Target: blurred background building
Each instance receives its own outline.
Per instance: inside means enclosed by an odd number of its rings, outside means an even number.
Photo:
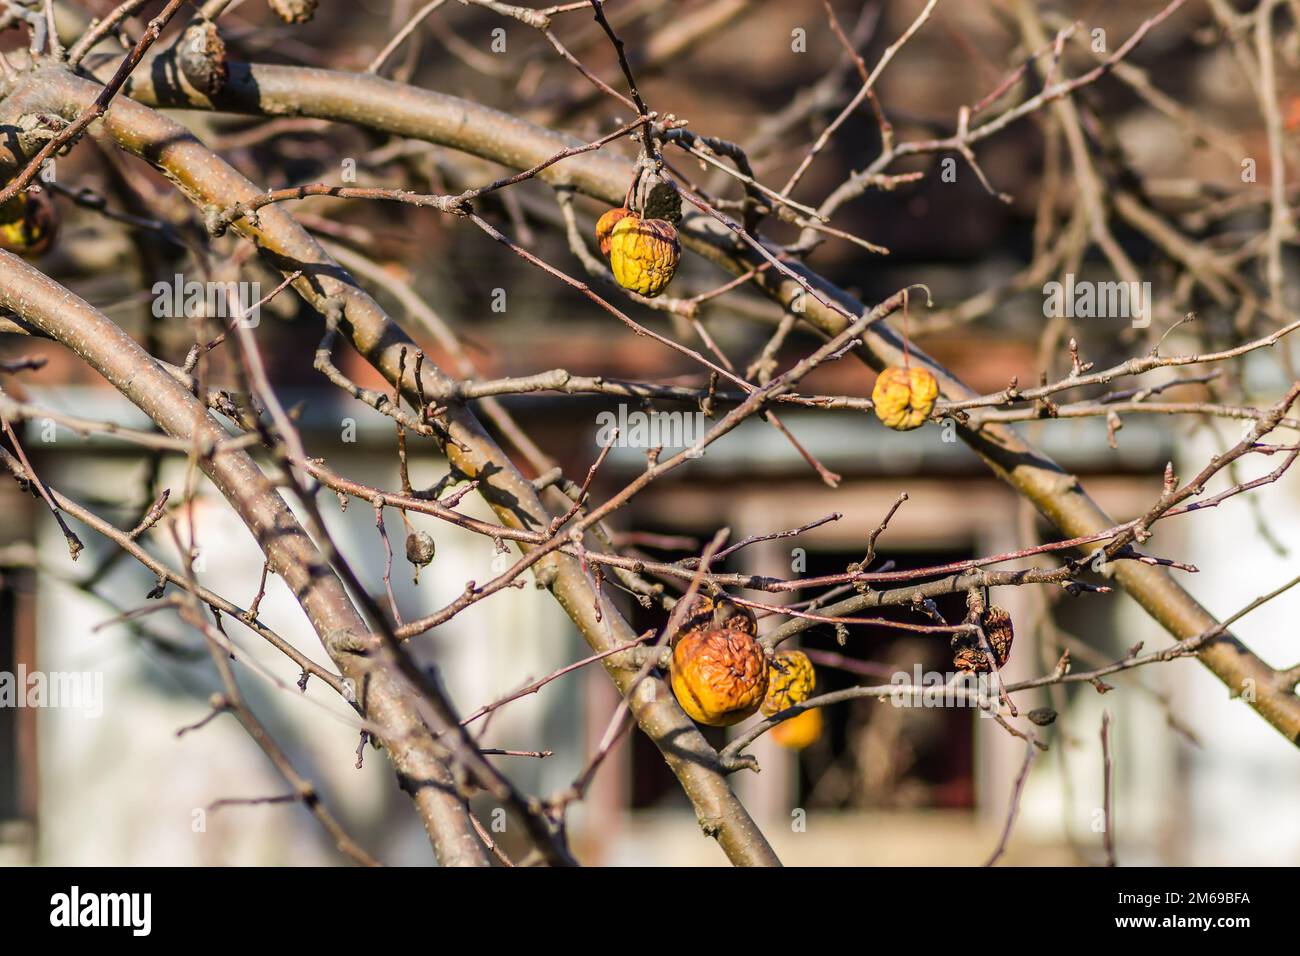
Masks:
[[[210,806],[215,800],[276,796],[285,786],[238,725],[226,718],[177,736],[205,715],[216,680],[200,640],[169,613],[98,626],[143,604],[155,578],[89,531],[75,566],[45,508],[7,481],[0,491],[0,670],[102,671],[105,713],[0,708],[0,861],[51,864],[298,864],[339,862],[316,823],[296,805]],[[1060,713],[1029,776],[1005,863],[1075,865],[1101,862],[1102,710],[1113,718],[1116,846],[1121,864],[1300,864],[1300,760],[1296,750],[1192,660],[1115,674],[1105,695],[1089,684],[1017,694],[1020,711],[1048,705]],[[933,428],[897,435],[857,412],[781,413],[786,425],[844,483],[829,490],[778,433],[755,421],[635,499],[616,519],[629,545],[663,558],[688,555],[725,524],[733,539],[797,527],[836,511],[845,516],[796,539],[765,542],[737,553],[727,570],[788,576],[799,547],[809,576],[844,571],[902,491],[910,496],[879,543],[881,556],[904,568],[1004,552],[1058,537],[964,447]],[[873,698],[828,709],[823,737],[799,753],[762,739],[753,749],[763,768],[732,779],[787,864],[979,864],[997,846],[1025,745],[970,709],[901,709]],[[693,370],[477,234],[435,216],[330,200],[296,207],[318,233],[364,252],[414,289],[460,334],[484,377],[553,369],[642,380],[696,382]],[[1009,283],[1031,255],[1044,146],[1032,120],[981,144],[980,164],[1013,203],[996,202],[968,171],[925,180],[858,200],[835,224],[892,249],[885,260],[847,243],[825,243],[811,265],[871,303],[909,282],[926,282],[941,309]],[[817,82],[840,54],[817,0],[742,3],[671,70],[647,73],[643,91],[652,105],[690,118],[694,130],[748,142],[771,114]],[[386,863],[429,863],[432,853],[382,754],[368,748],[358,770],[355,715],[314,681],[301,693],[290,665],[233,621],[229,624],[247,665],[237,672],[254,709],[356,837]],[[505,24],[516,55],[502,67],[483,52],[499,17],[458,8],[398,70],[422,85],[510,108],[590,138],[612,127],[617,113],[596,102],[526,26]],[[356,159],[361,186],[413,174],[438,192],[488,181],[501,170],[446,150],[313,123],[196,115],[184,121],[271,186],[330,179],[343,159]],[[414,642],[465,712],[590,653],[550,595],[530,587],[495,595]],[[1294,475],[1249,496],[1160,525],[1150,549],[1200,568],[1179,578],[1220,619],[1293,576],[1300,524]],[[723,864],[651,742],[635,732],[622,741],[571,818],[574,849],[587,864]],[[1019,52],[1001,4],[946,3],[882,78],[880,94],[900,140],[951,130],[959,107],[995,88]],[[913,308],[918,343],[981,392],[1060,369],[1070,335],[1098,366],[1144,351],[1148,343],[1121,320],[1086,320],[1048,330],[1037,283],[979,316],[925,333],[925,309]],[[1159,495],[1166,461],[1186,476],[1238,436],[1226,426],[1131,415],[1111,448],[1104,419],[1061,420],[1023,427],[1120,521],[1144,512]],[[257,336],[287,406],[301,402],[305,446],[339,473],[382,488],[399,487],[392,424],[332,390],[310,369],[321,321],[286,295],[267,306]],[[65,241],[41,266],[176,362],[194,340],[189,324],[151,319],[145,289],[177,272],[178,250],[66,205]],[[1049,672],[1066,648],[1079,670],[1116,660],[1139,641],[1152,650],[1169,639],[1128,597],[1006,587],[994,596],[1016,619],[1016,646],[1003,676],[1012,681]],[[569,785],[604,732],[618,698],[598,665],[574,673],[492,715],[483,744],[552,755],[501,758],[524,789],[546,795]],[[183,488],[185,462],[30,424],[22,434],[46,482],[129,528],[158,487]],[[1204,43],[1205,5],[1196,3],[1148,37],[1135,59],[1167,93],[1215,118],[1262,158],[1262,131],[1225,48]],[[233,43],[249,58],[362,67],[413,5],[362,3],[292,32],[251,9],[231,16]],[[1153,190],[1193,179],[1233,181],[1238,169],[1116,83],[1100,84],[1085,95],[1119,120],[1125,154]],[[856,626],[844,647],[821,625],[804,633],[801,646],[844,656],[861,673],[822,666],[819,690],[887,681],[892,672],[950,668],[943,639]],[[504,568],[490,541],[414,515],[439,548],[417,587],[399,553],[392,583],[406,619],[431,611]],[[141,415],[60,348],[0,337],[0,350],[47,355],[46,369],[13,380],[27,402],[143,428]],[[193,515],[201,548],[199,581],[245,606],[256,594],[261,558],[252,538],[202,482]],[[591,465],[600,400],[530,396],[507,403],[536,442],[576,476]],[[550,190],[530,182],[493,211],[542,257],[577,275]],[[133,197],[137,213],[181,219],[186,205],[137,163],[113,185],[89,149],[59,162],[60,181]],[[742,290],[705,311],[709,333],[742,366],[761,348],[779,314]],[[849,121],[808,175],[801,196],[821,197],[879,150],[876,122],[867,111]],[[354,500],[345,511],[323,496],[333,532],[379,596],[384,559],[372,507]],[[1270,664],[1296,663],[1295,595],[1285,595],[1244,619],[1235,630]],[[326,659],[290,593],[273,577],[260,616],[314,660]],[[1106,26],[1115,46],[1163,2],[1044,4]],[[636,2],[622,21],[629,45],[708,3]],[[870,394],[871,374],[847,361],[818,371],[807,387],[824,394]],[[921,8],[916,2],[887,2],[864,56],[872,63]],[[1231,368],[1264,400],[1286,386],[1275,352]],[[805,125],[758,161],[758,175],[782,181],[811,138]],[[618,449],[598,476],[595,498],[618,488],[644,466],[641,450]],[[586,19],[563,35],[610,76],[608,57]],[[676,283],[703,292],[727,278],[688,255]],[[375,289],[436,361],[446,360],[426,325]],[[417,488],[442,478],[446,466],[416,444],[410,468]],[[1158,282],[1160,252],[1121,232],[1132,253]],[[353,355],[338,360],[363,385],[378,382]],[[148,548],[175,564],[166,534],[150,534]],[[782,360],[807,352],[813,339],[793,336]],[[689,340],[661,313],[636,316]],[[662,623],[627,601],[634,627]],[[844,95],[814,115],[813,130],[837,111]],[[864,6],[835,2],[847,26]],[[808,53],[791,52],[796,29],[807,31]],[[1247,461],[1239,481],[1273,466]],[[508,308],[493,311],[494,290],[506,289]],[[1155,334],[1173,320],[1162,299]],[[1196,347],[1176,333],[1162,348]],[[489,516],[472,495],[462,510]],[[579,203],[587,225],[599,208]],[[1207,309],[1205,323],[1232,321]]]

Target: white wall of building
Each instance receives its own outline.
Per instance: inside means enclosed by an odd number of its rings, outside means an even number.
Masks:
[[[65,708],[42,710],[38,725],[40,798],[37,860],[48,865],[337,863],[341,859],[308,813],[297,805],[241,806],[203,812],[221,798],[273,796],[288,789],[258,747],[228,715],[178,739],[176,731],[203,718],[218,683],[198,637],[178,621],[174,610],[162,610],[141,621],[199,655],[195,662],[174,659],[117,625],[93,630],[118,612],[44,573],[38,582],[38,667],[44,671],[89,671],[103,674],[104,710],[98,719]],[[246,697],[301,773],[314,781],[355,838],[387,863],[426,863],[432,860],[426,837],[382,753],[367,747],[364,769],[356,770],[357,715],[317,680],[299,693],[296,668],[256,635],[229,619],[226,629],[242,652],[235,671]],[[579,656],[567,619],[549,595],[534,588],[501,593],[412,644],[423,660],[435,661],[456,704],[467,712]],[[577,697],[556,684],[551,693],[524,698],[496,712],[483,745],[557,752],[547,760],[500,756],[524,788],[546,794],[567,784],[582,764],[575,737]],[[486,581],[492,576],[493,543],[430,518],[412,519],[435,536],[439,553],[416,589],[404,556],[401,516],[390,508],[385,517],[396,552],[392,581],[405,619],[434,611],[460,594],[467,580]],[[201,483],[195,514],[202,583],[245,607],[254,597],[263,560],[251,535],[212,490]],[[343,515],[333,494],[320,498],[338,543],[377,594],[382,592],[383,553],[370,505],[353,500]],[[69,455],[46,476],[53,485],[84,502],[107,489],[129,494],[139,487],[139,462]],[[260,608],[259,618],[318,662],[330,664],[289,590],[273,575]],[[43,521],[40,551],[59,570],[85,575],[108,550],[105,540],[79,531],[88,548],[74,567],[54,523]],[[122,561],[100,589],[124,609],[141,608],[154,577],[130,559]],[[350,476],[392,489],[398,477],[364,455],[330,461]],[[169,534],[157,529],[145,536],[148,548],[177,567]],[[178,504],[184,487],[183,462],[173,461],[164,478]],[[435,478],[434,463],[415,461],[411,466],[422,481]],[[476,497],[468,496],[463,510],[488,515]],[[258,667],[278,679],[280,686],[258,674]]]

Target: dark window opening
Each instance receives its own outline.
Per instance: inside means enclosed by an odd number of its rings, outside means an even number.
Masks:
[[[896,808],[974,808],[973,711],[959,707],[898,707],[871,697],[822,709],[824,727],[821,739],[799,753],[798,805],[834,809]],[[866,673],[818,663],[818,694],[861,685],[885,685],[896,671],[907,673],[909,684],[917,664],[921,674],[931,671],[945,674],[953,669],[948,636],[912,633],[873,625],[850,625],[846,643],[841,648],[833,625],[819,623],[801,634],[799,644],[804,649],[842,656],[846,665]],[[971,558],[971,551],[889,552],[897,571]],[[808,577],[844,572],[849,564],[861,560],[862,552],[808,551]],[[854,616],[934,624],[908,608],[873,608]],[[965,615],[964,593],[937,597],[938,610],[949,623],[959,623]],[[807,600],[815,595],[801,592],[797,600]]]

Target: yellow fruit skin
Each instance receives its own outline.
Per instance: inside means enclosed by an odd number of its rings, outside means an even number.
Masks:
[[[58,232],[58,216],[52,201],[43,194],[20,193],[0,208],[0,247],[27,258],[41,257],[51,247]]]
[[[938,396],[938,383],[934,376],[923,368],[908,369],[892,367],[880,372],[871,395],[877,417],[889,428],[902,431],[918,428],[928,419]]]
[[[773,727],[769,733],[777,744],[788,749],[800,750],[810,745],[820,737],[823,729],[823,721],[820,708],[814,708],[803,712]]]
[[[779,651],[770,666],[767,691],[761,710],[764,715],[771,716],[810,697],[815,686],[815,669],[806,654],[799,650]]]
[[[623,287],[648,297],[657,296],[667,287],[673,277],[681,253],[676,228],[666,220],[642,219],[630,214],[619,219],[614,226],[609,242],[610,266],[616,281]]]
[[[618,207],[609,210],[600,217],[596,224],[596,237],[601,254],[608,257],[610,253],[610,241],[613,230],[619,221],[632,214],[626,207]]]
[[[680,706],[694,721],[711,726],[728,726],[739,722],[754,714],[762,704],[768,683],[768,664],[761,646],[753,636],[737,630],[711,629],[689,631],[674,646],[670,669],[671,686]]]

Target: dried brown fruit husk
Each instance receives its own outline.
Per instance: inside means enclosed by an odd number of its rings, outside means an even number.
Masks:
[[[406,536],[405,549],[407,560],[412,564],[418,567],[424,567],[430,564],[434,558],[436,550],[435,541],[431,535],[423,531],[413,531]]]
[[[972,672],[988,672],[1003,667],[1009,658],[1014,637],[1013,625],[1009,613],[998,605],[990,605],[978,618],[993,654],[992,660],[978,634],[962,633],[955,635],[951,643],[954,654],[953,662],[955,669]]]
[[[1028,719],[1037,726],[1048,726],[1055,722],[1058,715],[1056,711],[1049,707],[1044,707],[1032,710],[1027,713]]]
[[[637,190],[641,199],[642,218],[664,220],[676,225],[682,218],[682,200],[677,187],[669,180],[661,176],[656,175],[643,179]]]
[[[757,628],[755,616],[749,608],[737,604],[723,596],[713,599],[712,627],[738,631],[754,637],[757,633]]]

